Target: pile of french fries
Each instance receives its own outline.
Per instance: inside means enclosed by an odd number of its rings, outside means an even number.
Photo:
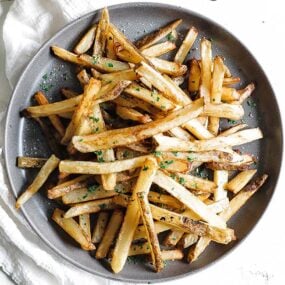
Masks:
[[[236,239],[234,231],[226,225],[229,220],[264,183],[267,178],[266,174],[253,178],[257,171],[254,167],[256,162],[252,155],[238,151],[235,147],[263,138],[260,128],[247,128],[246,124],[240,123],[225,129],[220,128],[222,120],[241,120],[244,115],[243,103],[254,91],[254,83],[238,91],[233,85],[240,81],[238,77],[233,77],[221,56],[212,57],[211,41],[205,38],[200,39],[201,59],[193,58],[189,61],[184,62],[199,34],[195,27],[190,27],[181,45],[176,47],[177,28],[183,20],[177,20],[134,43],[127,39],[122,32],[110,22],[108,10],[104,8],[98,23],[93,25],[70,52],[55,45],[51,47],[55,56],[76,65],[77,77],[82,86],[81,95],[67,88],[61,89],[65,100],[50,103],[44,93],[40,91],[34,96],[38,105],[25,108],[22,113],[25,117],[37,120],[53,153],[50,158],[18,157],[18,166],[22,168],[41,168],[33,182],[17,200],[15,207],[19,208],[27,201],[45,184],[49,199],[57,200],[59,208],[55,209],[52,219],[86,251],[95,251],[96,259],[108,259],[114,273],[121,272],[129,256],[147,255],[156,272],[162,271],[166,260],[180,260],[184,258],[189,262],[195,261],[212,241],[222,244],[228,244]],[[171,52],[176,51],[173,62],[159,57]],[[199,177],[200,170],[206,168],[211,178]]]

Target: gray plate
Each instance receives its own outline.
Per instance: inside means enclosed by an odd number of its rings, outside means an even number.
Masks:
[[[157,273],[152,272],[148,265],[140,264],[127,264],[122,272],[116,275],[112,274],[106,265],[97,261],[89,254],[83,251],[64,233],[50,220],[55,204],[46,198],[44,191],[38,194],[22,207],[22,211],[33,228],[43,240],[61,256],[75,265],[94,274],[113,279],[136,282],[157,282],[172,279],[196,272],[219,259],[240,243],[248,234],[261,217],[271,198],[278,178],[281,163],[282,149],[282,131],[279,111],[273,91],[262,69],[254,58],[240,42],[226,30],[217,24],[202,16],[185,9],[167,5],[149,3],[134,3],[114,6],[110,7],[111,20],[133,40],[138,39],[143,33],[152,31],[177,18],[183,18],[183,23],[179,30],[183,35],[189,26],[195,25],[199,31],[199,38],[204,36],[213,40],[213,54],[220,54],[224,56],[227,64],[235,76],[240,76],[242,80],[241,87],[250,82],[255,82],[257,87],[252,98],[257,107],[251,107],[245,104],[246,115],[245,119],[250,127],[260,126],[266,137],[261,141],[253,143],[243,150],[256,154],[259,158],[258,173],[268,173],[271,177],[261,191],[257,193],[231,221],[229,225],[235,229],[238,240],[226,246],[212,243],[201,257],[191,265],[183,262],[171,262],[163,272]],[[14,91],[8,111],[5,138],[5,155],[8,173],[13,192],[17,197],[33,179],[35,172],[30,170],[26,171],[18,169],[15,165],[16,157],[20,155],[41,156],[48,156],[49,152],[39,129],[31,120],[20,118],[19,111],[30,105],[32,95],[44,84],[54,84],[47,94],[51,100],[57,100],[60,88],[64,86],[80,90],[74,75],[74,67],[57,59],[51,55],[49,47],[54,44],[71,49],[90,24],[98,20],[98,10],[80,18],[65,27],[47,42],[43,46],[31,61],[22,75]],[[192,51],[191,56],[199,56],[198,51]],[[48,74],[48,80],[43,79],[44,74]],[[197,48],[200,41],[196,41]]]

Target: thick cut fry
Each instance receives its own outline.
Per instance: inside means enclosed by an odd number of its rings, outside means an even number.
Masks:
[[[143,50],[153,45],[169,34],[174,30],[178,27],[177,26],[181,24],[182,20],[180,19],[178,19],[173,22],[154,32],[146,36],[142,39],[136,42],[136,46],[141,50]]]
[[[191,151],[198,152],[202,151],[219,150],[224,147],[229,146],[235,146],[240,145],[251,142],[255,140],[261,139],[263,136],[261,130],[258,128],[253,129],[243,130],[227,136],[219,136],[212,139],[207,140],[203,140],[191,142],[187,142],[176,138],[172,138],[164,136],[155,137],[155,139],[158,144],[157,151]]]
[[[147,58],[154,67],[161,73],[173,76],[180,76],[184,75],[187,71],[187,66],[182,64],[157,58],[151,57],[147,57]]]
[[[57,185],[54,187],[48,190],[48,198],[50,199],[54,199],[62,196],[76,189],[86,187],[87,185],[87,179],[91,177],[88,175],[82,175],[73,179]]]
[[[56,115],[50,115],[48,117],[50,121],[54,127],[60,135],[62,137],[64,136],[65,130],[64,126],[63,125],[60,120],[60,118]],[[49,104],[49,102],[45,95],[41,92],[39,91],[35,94],[35,98],[39,105],[44,105]]]
[[[134,109],[129,108],[120,106],[116,106],[116,112],[122,119],[136,121],[140,123],[144,124],[148,122],[152,121],[148,114],[145,115],[141,113]]]
[[[229,207],[224,210],[220,215],[224,220],[224,221],[228,221],[247,201],[265,182],[268,177],[268,175],[264,174],[264,175],[258,178],[249,184],[230,201]],[[203,238],[200,238],[195,247],[189,251],[187,258],[188,262],[192,262],[195,261],[211,242],[211,239],[205,237],[201,237]]]
[[[17,156],[17,167],[22,168],[40,168],[44,165],[47,160],[46,158],[27,157],[25,157],[19,156],[18,158]]]
[[[46,162],[40,170],[39,172],[32,183],[25,191],[25,192],[21,194],[19,198],[17,199],[15,207],[18,209],[34,195],[41,188],[48,178],[51,173],[56,169],[58,165],[60,160],[54,155],[52,155]]]
[[[92,243],[100,243],[102,239],[105,232],[105,230],[107,226],[109,218],[109,213],[105,211],[101,211],[98,215],[95,227],[94,228],[92,235]]]
[[[169,52],[170,51],[175,49],[176,47],[175,43],[174,43],[170,41],[166,41],[166,42],[159,43],[151,46],[150,47],[143,50],[142,51],[141,53],[145,56],[152,57],[158,57]]]
[[[163,94],[157,92],[155,89],[151,91],[135,83],[132,83],[129,87],[125,89],[125,92],[150,104],[154,106],[163,111],[167,111],[171,110],[175,108],[175,106],[172,102],[165,98]]]
[[[87,64],[83,61],[82,61],[78,55],[68,51],[62,48],[55,46],[51,46],[51,49],[56,56],[65,61],[67,61],[81,66],[85,66]]]
[[[252,170],[248,170],[241,172],[232,179],[225,185],[225,189],[226,189],[236,194],[246,186],[246,184],[250,181],[257,171],[258,170],[254,169]]]
[[[102,56],[105,50],[106,42],[108,34],[109,26],[109,21],[110,23],[109,17],[109,13],[107,8],[105,8],[102,10],[101,17],[97,26],[95,39],[93,49],[93,56],[96,55]]]
[[[214,59],[214,63],[211,88],[210,102],[213,104],[219,104],[221,103],[224,74],[225,72],[223,61],[221,57],[217,56]],[[208,127],[209,131],[215,135],[217,135],[219,130],[219,119],[220,118],[211,116],[209,119]]]
[[[143,62],[142,61],[142,66],[136,69],[136,72],[141,76],[145,78],[157,89],[163,93],[166,98],[173,102],[182,106],[190,103],[191,99],[174,83],[169,80],[166,79],[168,78],[161,75],[161,74],[149,65]]]
[[[103,133],[97,135],[83,136],[75,136],[73,139],[73,143],[76,149],[82,152],[92,152],[97,150],[120,146],[133,143],[153,136],[160,133],[165,132],[186,122],[196,117],[201,113],[202,109],[202,99],[198,99],[192,103],[178,110],[171,113],[164,118],[156,120],[152,122],[142,125],[116,130],[107,131]]]
[[[76,107],[80,102],[82,98],[82,96],[76,96],[76,97],[57,102],[39,106],[32,106],[27,108],[22,111],[22,114],[26,117],[35,117],[33,118],[40,117],[44,117],[52,115],[74,111]]]
[[[59,167],[60,172],[78,174],[106,174],[128,170],[140,167],[144,164],[145,159],[149,157],[147,154],[146,156],[142,156],[130,159],[118,161],[109,162],[105,162],[99,163],[101,162],[81,161],[72,161],[64,160],[60,162]]]
[[[87,52],[91,47],[94,41],[95,37],[96,29],[97,25],[93,25],[80,40],[77,44],[74,49],[74,52],[77,54],[82,54]]]
[[[64,214],[64,212],[63,211],[59,209],[55,209],[52,218],[63,230],[71,236],[74,240],[80,244],[83,249],[88,250],[94,250],[95,246],[89,241],[87,235],[74,219],[70,218],[69,219],[63,218]]]
[[[221,200],[227,197],[227,192],[225,189],[225,185],[228,181],[228,171],[222,170],[218,170],[214,171],[214,181],[217,186],[215,189],[214,194],[214,200],[217,201]]]
[[[200,92],[200,96],[203,97],[206,104],[210,102],[211,86],[211,77],[212,61],[212,57],[211,42],[205,38],[204,37],[201,41],[200,47],[201,51],[201,77]]]
[[[116,60],[111,59],[95,55],[96,56],[90,56],[86,54],[79,55],[79,59],[87,66],[98,70],[104,72],[116,72],[129,69],[129,65],[127,63]]]
[[[62,139],[62,144],[68,144],[68,143],[74,134],[76,134],[76,130],[80,128],[84,117],[86,117],[90,103],[95,95],[98,93],[101,87],[101,82],[93,78],[91,78],[88,84],[89,85],[86,85],[84,89],[84,93],[80,102],[73,114],[73,116],[67,128],[64,136]]]
[[[114,81],[117,82],[121,80],[124,80],[133,81],[138,79],[136,74],[134,70],[130,69],[125,70],[111,73],[109,73],[100,75],[99,80],[100,78],[103,82],[103,84],[106,84]]]
[[[184,39],[175,56],[174,61],[182,64],[187,56],[196,39],[198,34],[198,30],[194,27],[191,27],[188,32]]]
[[[155,160],[150,158],[151,159],[145,160],[145,165],[141,169],[138,179],[132,193],[132,196],[127,208],[124,220],[121,228],[119,234],[114,250],[113,259],[112,257],[111,266],[112,270],[116,273],[120,272],[122,270],[127,258],[129,249],[136,229],[139,222],[140,214],[138,205],[136,200],[136,196],[138,192],[148,192],[153,180],[154,176],[156,172],[156,167],[151,167],[151,165],[155,165]]]
[[[158,206],[151,205],[151,211],[154,219],[159,220],[165,223],[170,224],[185,232],[192,233],[196,234],[200,236],[207,236],[219,243],[227,244],[228,243],[235,239],[234,233],[232,229],[226,228],[220,228],[201,222],[192,220],[186,216],[157,207]]]
[[[221,118],[225,118],[233,120],[237,120],[241,119],[244,115],[244,110],[242,106],[241,105],[237,105],[224,103],[220,103],[218,104],[208,104],[204,106],[203,115]]]
[[[222,90],[222,94],[221,99],[222,101],[227,103],[231,103],[235,101],[239,101],[240,97],[240,95],[235,88],[227,87],[223,87]]]
[[[147,61],[145,58],[133,44],[126,38],[124,34],[117,29],[111,22],[109,26],[109,31],[112,33],[116,40],[117,41],[118,41],[125,51],[126,50],[130,54],[131,58],[131,62],[136,64],[141,62],[142,61]]]
[[[206,205],[180,184],[162,172],[158,171],[154,179],[154,183],[164,189],[170,194],[186,205],[185,206],[191,210],[205,221],[209,223],[210,225],[218,227],[224,227],[226,226],[223,220],[209,210]]]
[[[198,139],[202,140],[205,139],[209,139],[214,137],[212,133],[209,131],[207,129],[198,119],[193,119],[184,124],[183,127],[189,131],[191,133]]]
[[[65,214],[64,216],[65,218],[69,218],[81,215],[83,214],[96,213],[102,210],[110,210],[116,208],[116,205],[114,205],[112,198],[108,198],[104,199],[98,200],[76,204],[69,209]]]
[[[121,226],[123,219],[124,215],[122,211],[117,209],[118,210],[115,209],[113,213],[107,226],[102,239],[97,249],[96,253],[96,257],[97,259],[101,259],[106,257],[111,246],[116,237],[117,233],[119,230]]]
[[[87,238],[87,240],[91,242],[91,238],[90,223],[90,215],[88,214],[84,214],[79,216],[79,224],[82,229],[85,233]]]
[[[188,91],[191,92],[198,92],[199,90],[201,76],[201,72],[199,64],[197,60],[195,59],[191,59],[190,62],[189,72],[188,85]]]
[[[155,234],[155,229],[153,220],[150,207],[147,196],[148,192],[141,192],[137,193],[137,200],[139,207],[142,219],[146,230],[147,238],[150,247],[150,251],[152,259],[152,261],[156,271],[158,272],[162,270],[164,266],[162,257],[158,238],[156,232]]]

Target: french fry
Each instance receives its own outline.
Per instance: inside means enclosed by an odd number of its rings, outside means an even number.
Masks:
[[[228,67],[228,65],[227,67],[224,63],[225,74],[225,78],[233,77],[232,76],[231,72]]]
[[[68,51],[60,47],[56,46],[51,46],[51,49],[54,54],[61,59],[68,62],[76,64],[81,66],[85,66],[87,64],[83,61],[82,61],[78,55],[74,53]]]
[[[117,207],[113,202],[112,198],[105,198],[107,199],[103,199],[86,202],[73,205],[65,214],[64,216],[65,218],[69,218],[77,216],[84,214],[96,213],[102,210],[111,210]]]
[[[68,99],[75,97],[79,95],[80,94],[68,88],[61,88],[60,90],[63,96]]]
[[[107,8],[105,8],[102,10],[101,17],[97,26],[94,44],[93,49],[93,56],[95,55],[102,56],[105,50],[106,42],[108,34],[109,26],[109,13]]]
[[[229,78],[224,78],[223,85],[224,86],[228,87],[228,86],[236,84],[240,82],[240,78],[238,77],[227,77]]]
[[[63,137],[64,133],[65,133],[65,129],[63,125],[60,120],[60,118],[56,115],[50,115],[48,117],[50,121],[61,137]],[[38,91],[34,96],[39,105],[44,105],[49,104],[49,102],[45,95],[40,91]]]
[[[145,160],[145,162],[141,169],[138,179],[132,193],[131,199],[128,205],[123,223],[119,233],[117,241],[115,246],[114,251],[113,257],[111,263],[111,267],[114,272],[117,273],[122,270],[127,258],[129,249],[136,229],[139,221],[140,215],[139,208],[136,200],[136,196],[138,192],[148,192],[153,180],[153,178],[156,172],[156,162],[153,157]]]
[[[178,77],[173,77],[172,80],[174,83],[175,84],[178,86],[182,85],[183,84],[185,80],[185,76],[176,76]],[[187,93],[187,90],[184,90],[185,93]]]
[[[115,38],[125,50],[128,51],[131,56],[131,62],[136,64],[141,62],[142,61],[147,61],[145,58],[133,44],[125,37],[123,33],[118,30],[111,22],[109,26],[109,31],[112,33]]]
[[[226,146],[235,146],[240,145],[251,142],[255,140],[261,139],[263,136],[261,130],[258,128],[252,128],[254,129],[243,130],[227,136],[222,136],[216,137],[212,139],[196,141],[192,142],[187,142],[176,138],[172,138],[164,136],[160,136],[155,138],[155,139],[158,144],[157,151],[191,151],[198,152],[202,151],[219,150]]]
[[[208,104],[204,106],[203,115],[221,118],[225,118],[233,120],[237,120],[241,119],[244,115],[244,110],[242,106],[241,105],[237,105],[224,103],[219,103],[221,104]]]
[[[173,196],[183,203],[185,206],[191,210],[205,221],[209,223],[210,225],[223,228],[225,225],[224,221],[216,215],[207,209],[206,205],[180,184],[162,172],[158,171],[154,179],[154,183],[166,190],[169,194]]]
[[[170,51],[175,49],[176,47],[175,43],[174,43],[170,41],[166,41],[161,43],[155,44],[149,47],[142,50],[141,52],[144,56],[151,57],[158,57],[169,52]]]
[[[62,113],[70,112],[75,110],[77,105],[79,104],[82,98],[82,96],[76,96],[76,97],[57,102],[44,105],[36,106],[32,106],[27,108],[22,111],[22,114],[26,117],[31,117],[35,118],[40,117],[44,117],[52,115],[56,115]]]
[[[213,240],[214,240],[218,243],[226,244],[230,242],[235,239],[234,233],[232,229],[226,228],[219,228],[208,224],[193,220],[185,216],[158,207],[151,204],[151,211],[154,219],[162,221],[165,223],[170,224],[185,232],[192,233],[196,234],[200,236],[209,236]]]
[[[142,62],[140,67],[136,69],[136,72],[141,76],[145,78],[157,89],[163,93],[166,98],[175,103],[183,106],[184,105],[188,104],[192,101],[191,100],[179,87],[167,80],[167,77],[162,76],[159,72],[154,69],[149,65],[144,62]]]
[[[161,73],[173,76],[180,76],[184,75],[187,71],[187,66],[182,64],[158,58],[152,57],[147,57],[147,58],[152,65]]]
[[[106,149],[111,147],[115,147],[133,143],[141,140],[169,130],[182,124],[196,117],[201,113],[202,106],[202,100],[198,99],[192,103],[178,110],[171,113],[164,118],[156,120],[152,122],[146,124],[123,129],[107,131],[103,133],[95,135],[85,136],[77,136],[73,137],[73,144],[78,151],[83,152],[91,152],[102,149]]]
[[[134,70],[130,69],[128,69],[126,70],[120,71],[111,73],[101,74],[99,78],[102,80],[103,84],[106,84],[114,81],[119,82],[117,81],[125,80],[132,81],[137,80],[137,76]]]
[[[240,97],[240,95],[236,89],[235,88],[227,87],[223,87],[222,90],[222,94],[221,99],[223,102],[230,103],[235,101],[239,101]]]
[[[193,119],[182,125],[182,126],[195,136],[196,138],[201,140],[206,139],[210,139],[214,137],[212,133],[197,119]]]
[[[62,217],[65,215],[63,211],[59,209],[55,209],[52,218],[63,230],[71,236],[74,240],[80,244],[83,249],[88,250],[94,250],[95,246],[89,241],[86,234],[74,219],[70,218],[67,219]]]
[[[221,103],[222,95],[223,82],[225,70],[222,58],[218,56],[217,55],[214,59],[214,64],[212,78],[211,91],[210,98],[210,102],[215,105],[215,104],[219,104]],[[219,117],[211,116],[210,118],[209,116],[208,130],[215,135],[217,135],[219,130],[219,124],[220,122]]]
[[[52,188],[48,190],[48,197],[49,199],[53,199],[58,198],[76,189],[86,187],[87,185],[87,179],[91,177],[88,175],[82,175],[70,180],[69,180],[63,183],[59,184]]]
[[[248,170],[241,172],[228,182],[224,187],[228,190],[236,194],[244,188],[249,181],[250,181],[257,171],[258,170],[254,169],[252,170]]]
[[[197,37],[198,33],[197,29],[195,27],[191,27],[187,33],[187,34],[184,39],[175,56],[174,61],[182,64],[187,56]]]
[[[44,165],[47,160],[46,158],[27,157],[20,156],[18,157],[17,158],[17,167],[22,168],[40,168]]]
[[[141,192],[137,193],[137,200],[139,207],[142,219],[146,230],[147,238],[150,247],[150,251],[152,259],[152,261],[156,271],[158,272],[162,270],[164,266],[162,257],[158,238],[156,234],[153,220],[147,196],[148,192],[146,190],[145,192]]]
[[[87,52],[91,47],[93,43],[94,42],[97,25],[93,25],[92,27],[88,29],[88,30],[76,45],[74,49],[74,52],[77,54],[82,54]]]
[[[54,155],[51,155],[50,157],[45,163],[37,175],[34,180],[25,191],[20,196],[17,200],[15,206],[18,209],[25,203],[36,193],[37,193],[46,181],[51,173],[56,169],[58,165],[60,160]]]
[[[149,201],[153,202],[154,203],[164,204],[172,208],[181,209],[184,207],[182,203],[173,197],[169,195],[159,193],[152,191],[150,191],[148,197]]]
[[[223,211],[220,215],[225,221],[227,221],[239,210],[256,191],[258,191],[265,182],[268,176],[268,175],[264,174],[264,175],[258,178],[249,184],[241,191],[231,200],[228,208]],[[194,262],[202,253],[210,243],[211,239],[205,237],[201,237],[203,238],[200,238],[195,247],[189,251],[187,258],[188,262]]]
[[[172,247],[176,245],[182,237],[184,235],[184,231],[176,230],[169,232],[165,238],[164,237],[163,244],[165,246]]]
[[[174,136],[175,137],[180,138],[180,139],[188,141],[192,141],[196,139],[188,132],[182,128],[180,127],[176,127],[170,130],[169,131],[170,135]]]
[[[175,105],[170,101],[163,96],[163,94],[159,93],[155,90],[151,91],[133,82],[130,86],[125,89],[125,92],[154,106],[163,111],[168,111],[174,109]]]
[[[227,136],[235,133],[247,127],[247,124],[239,124],[237,125],[236,125],[223,131],[218,135],[220,136]]]
[[[215,189],[214,194],[214,200],[217,201],[227,198],[227,192],[225,189],[225,185],[228,181],[228,171],[222,170],[215,170],[214,173],[214,181],[217,186]]]
[[[212,57],[211,42],[205,38],[204,37],[201,41],[200,47],[201,51],[201,77],[200,92],[200,96],[205,98],[204,99],[204,100],[207,105],[210,101],[211,87],[211,81]]]
[[[88,214],[84,214],[79,216],[79,224],[82,229],[85,233],[87,238],[87,240],[91,242],[91,238],[90,223],[90,215]]]
[[[105,232],[105,230],[107,226],[109,218],[109,213],[106,211],[102,211],[98,214],[96,224],[93,231],[91,241],[96,244],[101,242],[102,239]]]
[[[195,58],[190,60],[189,74],[188,83],[188,91],[191,92],[198,92],[199,90],[201,76],[201,72],[200,67],[198,62]]]
[[[83,87],[89,83],[90,77],[87,72],[86,69],[82,69],[77,75],[77,77],[79,81]]]
[[[148,115],[144,115],[134,109],[129,108],[120,106],[116,106],[116,113],[122,118],[126,120],[130,120],[139,122],[140,123],[144,124],[148,122],[152,121],[150,117]]]
[[[97,259],[101,259],[106,257],[111,246],[119,230],[123,220],[124,216],[123,212],[121,210],[115,209],[113,213],[107,226],[102,239],[96,251],[96,257]]]
[[[106,48],[106,53],[107,57],[115,60],[117,59],[115,48],[115,41],[113,35],[109,32],[107,37]]]
[[[240,95],[239,102],[241,104],[250,96],[255,89],[255,85],[252,83],[251,83],[242,90],[240,90],[238,91]]]
[[[107,58],[96,55],[94,56],[90,56],[87,54],[83,54],[79,56],[80,61],[84,63],[85,66],[96,69],[96,70],[104,72],[116,72],[120,71],[127,70],[129,69],[129,65],[127,63],[120,61]]]
[[[181,239],[180,239],[178,244],[178,248],[183,248],[181,249],[187,248],[194,244],[198,241],[199,237],[198,235],[190,233],[186,233],[186,235],[185,233]]]
[[[173,22],[154,32],[146,36],[142,39],[136,42],[136,46],[141,50],[143,50],[153,45],[169,34],[179,26],[183,20],[179,19]]]

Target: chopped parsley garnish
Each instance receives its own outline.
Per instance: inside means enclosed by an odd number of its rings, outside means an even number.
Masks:
[[[179,178],[178,182],[183,185],[185,184],[185,179],[183,177],[179,177]]]
[[[123,157],[126,158],[128,157],[129,153],[129,151],[125,150],[123,153]]]
[[[176,178],[176,175],[173,173],[171,173],[170,176],[173,180],[174,179]]]
[[[79,142],[82,142],[83,141],[82,137],[80,140],[79,138]]]
[[[99,127],[97,127],[94,129],[94,133],[97,133],[99,131]]]
[[[195,158],[196,157],[192,154],[190,154],[187,158],[188,161],[193,162]]]
[[[97,121],[98,123],[100,119],[96,117],[92,116],[89,116],[89,119],[92,120],[92,121],[97,123]]]
[[[159,163],[160,168],[165,169],[171,164],[175,161],[172,160],[166,160]]]
[[[175,40],[175,38],[172,33],[171,31],[166,37],[168,39],[166,40],[173,41]]]
[[[236,124],[237,122],[238,121],[228,119],[228,123],[231,124]]]
[[[46,74],[45,73],[42,77],[42,79],[47,80],[48,79],[48,75]]]
[[[107,207],[106,204],[100,204],[99,206],[101,210],[107,209],[105,208]]]
[[[87,189],[88,192],[91,193],[95,192],[99,187],[99,185],[95,184],[96,185],[89,186]]]
[[[134,89],[137,91],[140,91],[140,88],[138,87]]]
[[[93,55],[95,56],[92,56],[93,62],[93,64],[98,64],[99,62],[99,57],[97,55]]]
[[[247,105],[251,107],[252,108],[256,107],[256,103],[254,102],[250,99],[248,100],[247,101]]]
[[[42,82],[41,84],[40,82],[40,87],[43,91],[48,92],[53,86],[53,84],[49,83]]]
[[[144,166],[142,170],[145,171],[147,171],[149,168],[150,167]]]
[[[111,63],[106,64],[109,66],[107,67],[113,67],[113,64]]]
[[[98,162],[103,163],[101,162],[105,162],[103,158],[104,157],[99,157],[97,158]]]
[[[83,199],[87,198],[88,194],[86,193],[83,197],[82,195],[82,199]]]
[[[103,154],[102,150],[97,150],[99,151],[94,151],[94,155],[95,154],[99,156]]]
[[[159,151],[153,151],[154,156],[158,157],[162,155],[163,154]]]

